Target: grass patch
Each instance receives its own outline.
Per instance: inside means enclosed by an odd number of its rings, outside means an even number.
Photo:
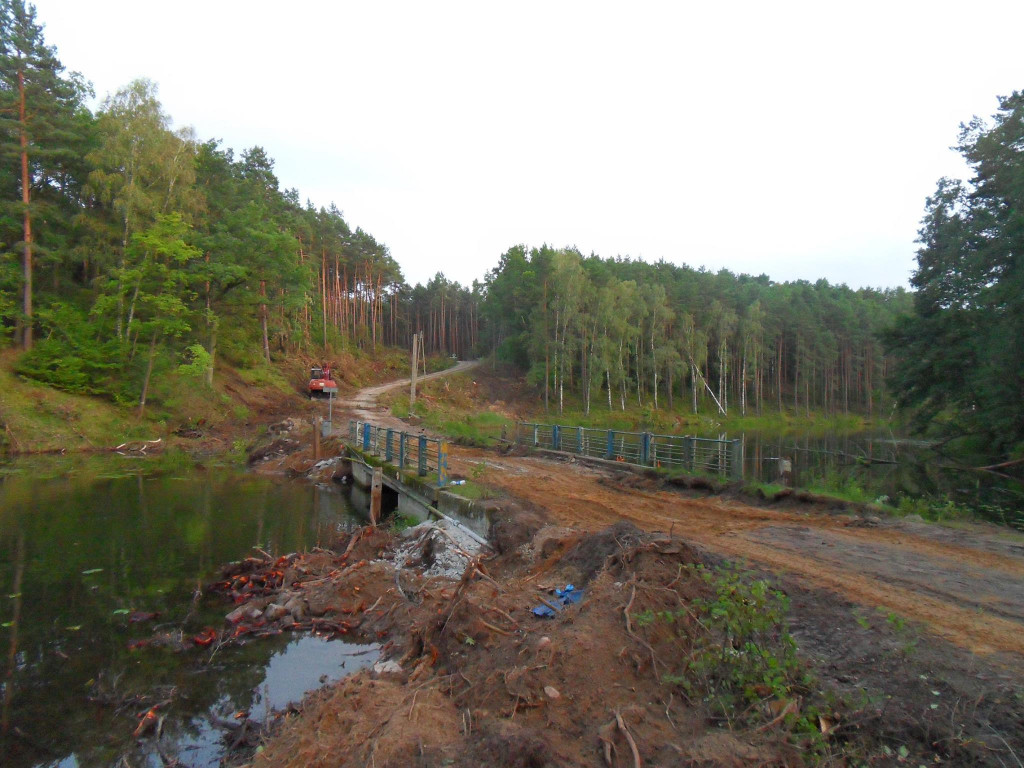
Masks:
[[[399,533],[410,528],[414,527],[421,522],[414,516],[401,514],[396,511],[390,516],[389,527],[390,531],[394,533]]]
[[[153,424],[136,419],[134,410],[125,409],[105,399],[60,391],[23,379],[10,370],[16,355],[9,350],[0,359],[0,448],[4,451],[38,452],[64,449],[72,451],[113,446],[130,439],[152,438],[161,434],[160,429],[155,436]]]
[[[495,491],[486,486],[471,480],[466,480],[463,484],[446,486],[444,490],[469,500],[481,500],[495,497]]]
[[[733,431],[779,433],[798,431],[803,435],[856,433],[872,427],[883,427],[889,423],[882,420],[872,420],[860,415],[836,415],[813,412],[809,415],[772,412],[763,414],[742,416],[735,412],[725,416],[711,412],[696,414],[678,407],[673,409],[628,406],[626,410],[599,408],[592,408],[589,414],[575,408],[565,409],[562,414],[537,412],[531,419],[544,423],[638,432],[647,431],[662,434],[721,434]]]
[[[464,445],[486,446],[496,444],[503,435],[508,435],[514,426],[513,422],[496,413],[485,411],[476,413],[459,415],[428,412],[424,419],[429,427],[445,435],[455,442]]]
[[[279,368],[265,364],[249,368],[238,368],[233,372],[242,382],[251,387],[273,389],[283,394],[294,395],[296,390]]]
[[[752,481],[745,484],[742,489],[745,494],[762,498],[771,498],[782,491],[786,490],[786,486],[777,483],[773,483],[757,481]]]

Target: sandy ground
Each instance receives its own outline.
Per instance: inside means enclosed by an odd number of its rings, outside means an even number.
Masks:
[[[712,552],[797,579],[807,586],[827,589],[869,609],[882,608],[926,626],[930,632],[977,654],[1005,652],[1016,656],[1015,664],[1024,664],[1024,536],[992,526],[972,525],[954,529],[912,521],[886,520],[865,528],[863,519],[852,515],[762,508],[723,498],[686,498],[678,491],[617,486],[612,473],[569,462],[531,456],[502,456],[453,447],[452,472],[465,472],[481,461],[487,461],[486,482],[548,510],[560,524],[594,532],[622,519],[650,531],[669,531]]]
[[[973,653],[1003,657],[1009,665],[1024,669],[1024,535],[996,526],[965,524],[955,528],[899,519],[865,522],[863,518],[842,512],[754,506],[735,499],[699,495],[660,487],[655,483],[620,482],[622,473],[544,457],[503,455],[493,452],[452,445],[450,463],[453,473],[466,475],[482,461],[488,465],[482,481],[548,512],[557,524],[593,532],[624,519],[647,531],[669,531],[714,553],[799,581],[803,586],[831,591],[868,610],[884,609],[910,621],[920,622],[929,632]],[[409,384],[407,379],[359,391],[341,406],[359,418],[401,426],[401,422],[376,405],[376,398],[384,391]],[[470,369],[475,363],[462,363],[431,378]]]
[[[349,413],[352,418],[363,420],[371,420],[379,424],[387,424],[393,426],[406,426],[399,420],[389,416],[386,412],[377,406],[377,398],[385,392],[402,387],[408,387],[411,383],[410,377],[375,386],[361,389],[346,397],[339,397],[337,407]],[[440,371],[417,377],[417,383],[448,376],[470,370],[478,365],[480,361],[460,361],[453,367]]]
[[[614,467],[594,467],[569,459],[451,446],[450,469],[497,491],[490,539],[497,552],[472,561],[458,580],[442,555],[419,543],[387,542],[388,532],[365,532],[305,560],[308,609],[315,625],[384,641],[392,671],[356,674],[308,700],[300,715],[288,715],[254,762],[260,766],[323,765],[578,766],[1020,765],[1024,742],[1024,535],[987,525],[939,526],[909,519],[879,519],[837,502],[791,498],[759,505],[734,491],[715,496]],[[706,605],[713,597],[691,564],[712,568],[728,560],[765,576],[788,597],[787,625],[808,675],[781,700],[770,694],[724,721],[709,710],[710,678],[693,698],[671,681],[694,674],[689,664],[709,627],[685,606]],[[534,618],[529,609],[566,582],[584,586],[584,601],[551,621]],[[361,391],[347,401],[350,416],[401,428],[402,423],[373,404],[377,395],[408,380]],[[679,627],[650,619],[679,609]]]

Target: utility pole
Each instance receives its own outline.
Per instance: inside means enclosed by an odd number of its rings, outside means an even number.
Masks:
[[[418,348],[419,334],[415,333],[412,337],[411,370],[410,400],[409,403],[410,415],[415,402],[416,392],[416,387],[418,368],[417,358]]]

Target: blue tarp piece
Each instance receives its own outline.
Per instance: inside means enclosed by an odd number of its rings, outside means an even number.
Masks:
[[[556,599],[549,602],[560,611],[566,606],[580,602],[583,596],[583,590],[577,590],[572,584],[568,584],[562,589],[555,588]],[[532,612],[535,616],[543,618],[551,617],[555,615],[555,611],[547,605],[543,604],[533,608]]]

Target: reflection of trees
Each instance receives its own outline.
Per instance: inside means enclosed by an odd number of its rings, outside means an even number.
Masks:
[[[288,635],[218,652],[211,666],[203,666],[210,652],[198,649],[180,653],[157,648],[128,652],[127,643],[155,631],[173,631],[189,610],[194,587],[212,579],[214,567],[250,554],[258,510],[263,520],[263,535],[282,551],[298,551],[316,543],[306,541],[318,524],[310,487],[297,484],[276,485],[257,477],[210,472],[188,479],[128,477],[98,480],[68,477],[52,481],[6,478],[0,508],[0,573],[12,574],[18,562],[23,564],[23,589],[5,589],[3,595],[22,591],[33,598],[25,603],[16,636],[10,628],[0,630],[0,643],[17,642],[20,665],[7,717],[26,737],[0,737],[0,751],[7,766],[29,765],[76,753],[81,766],[113,764],[130,741],[135,704],[118,713],[115,706],[87,699],[103,693],[109,702],[144,694],[162,686],[178,688],[165,725],[168,734],[191,732],[186,724],[224,696],[246,702],[270,657],[288,642]],[[202,601],[185,632],[187,637],[207,625],[220,626],[228,608],[217,597]],[[117,610],[160,611],[157,624],[132,625]]]
[[[10,729],[10,716],[13,697],[15,690],[15,674],[17,666],[18,648],[18,638],[22,601],[22,584],[25,562],[25,539],[23,531],[19,529],[17,535],[14,575],[11,594],[13,602],[12,617],[10,621],[6,676],[4,686],[4,694],[0,719],[0,732],[6,736]]]
[[[947,498],[974,509],[997,522],[1024,524],[1024,484],[1010,479],[966,471],[958,471],[949,461],[921,443],[898,441],[890,434],[842,433],[811,429],[781,433],[749,431],[744,434],[747,473],[753,473],[750,477],[766,482],[775,482],[779,476],[775,456],[793,459],[793,485],[804,486],[830,477],[845,479],[861,488],[873,499],[885,496],[895,503],[902,494],[914,498],[925,497],[941,502]],[[1006,510],[1006,520],[994,506]]]

